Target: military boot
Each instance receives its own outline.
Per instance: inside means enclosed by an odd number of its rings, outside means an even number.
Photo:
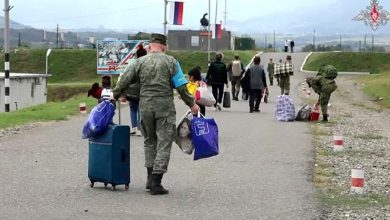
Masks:
[[[324,113],[322,122],[328,122],[328,116],[329,115],[325,114]]]
[[[152,181],[152,177],[153,167],[147,167],[147,180],[145,188],[150,190],[151,189]]]
[[[150,191],[151,195],[162,195],[167,194],[170,192],[164,188],[161,184],[161,180],[163,176],[163,174],[152,174],[152,180],[151,189]]]

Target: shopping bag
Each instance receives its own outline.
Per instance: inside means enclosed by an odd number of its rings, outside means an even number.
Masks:
[[[179,122],[176,129],[177,134],[176,137],[175,142],[184,153],[188,154],[192,154],[192,153],[194,149],[192,144],[191,135],[191,125],[192,115],[191,111],[187,111]]]
[[[313,110],[310,115],[309,121],[318,121],[319,119],[319,115],[320,115],[319,111],[319,107],[318,106],[314,106]]]
[[[231,98],[230,93],[229,91],[225,91],[224,93],[223,100],[223,107],[226,108],[230,108],[231,106]]]
[[[276,107],[275,116],[277,121],[288,122],[294,121],[295,117],[295,106],[293,101],[291,97],[287,95],[278,95],[276,101]]]
[[[206,84],[203,85],[198,87],[195,93],[195,97],[196,103],[204,106],[211,107],[214,105],[216,101],[211,91],[208,89]]]
[[[204,118],[202,115],[198,114],[199,117],[194,117],[191,121],[191,131],[192,143],[195,149],[194,156],[194,160],[199,160],[199,159],[211,157],[219,154],[218,137],[218,126],[213,118]]]
[[[94,107],[84,125],[82,132],[82,138],[86,139],[92,137],[96,137],[104,132],[112,121],[113,117],[115,113],[115,106],[112,102],[108,100],[104,100]]]
[[[306,105],[301,106],[298,111],[297,114],[296,118],[294,119],[297,121],[309,121],[311,116],[311,108],[308,104],[304,104]]]

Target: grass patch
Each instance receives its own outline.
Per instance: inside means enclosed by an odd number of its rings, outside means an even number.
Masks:
[[[69,116],[79,114],[79,102],[85,102],[89,111],[90,111],[93,106],[97,104],[96,99],[88,98],[85,96],[77,96],[66,101],[60,102],[49,102],[45,104],[40,105],[22,109],[21,110],[7,113],[0,113],[0,128],[4,128],[11,127],[24,124],[36,122],[66,120]]]
[[[373,99],[382,98],[384,99],[382,101],[378,101],[379,104],[387,108],[390,108],[390,71],[385,71],[380,74],[376,75],[372,75],[361,77],[360,76],[358,80],[362,83],[364,83],[364,86],[363,91]]]
[[[308,58],[307,62],[304,67],[305,70],[318,71],[319,67],[324,64],[331,64],[335,66],[339,71],[362,72],[379,73],[385,71],[390,71],[390,63],[387,61],[390,60],[390,53],[374,53],[352,52],[348,52],[334,53],[331,52],[327,53],[314,53]]]
[[[60,84],[48,85],[48,102],[61,102],[71,98],[79,95],[82,96],[87,96],[87,91],[91,88],[91,84],[90,83],[86,83],[82,84],[83,83],[79,84]]]
[[[379,195],[368,195],[364,196],[352,195],[345,195],[325,194],[320,194],[319,197],[320,201],[324,204],[335,207],[347,207],[354,210],[367,208],[375,206],[383,206],[390,205],[390,197],[383,196]]]
[[[352,137],[356,138],[368,140],[377,140],[385,138],[383,137],[385,136],[374,134],[358,134],[360,135],[355,135]]]

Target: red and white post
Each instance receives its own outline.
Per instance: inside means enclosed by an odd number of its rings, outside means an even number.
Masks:
[[[365,181],[364,176],[364,170],[360,169],[352,169],[351,172],[351,191],[352,193],[363,194],[364,192]]]
[[[334,152],[336,152],[343,151],[344,149],[344,142],[342,132],[341,134],[340,130],[336,130],[334,131],[333,140],[333,148]]]
[[[86,103],[80,103],[79,105],[80,113],[85,114],[87,113]]]

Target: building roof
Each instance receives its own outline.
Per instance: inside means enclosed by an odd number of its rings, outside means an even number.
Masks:
[[[48,77],[52,75],[50,74],[40,74],[36,73],[38,74],[32,73],[15,73],[11,72],[10,75],[10,79],[17,78],[33,78],[44,77]],[[5,78],[5,74],[4,72],[0,72],[0,79],[4,79]]]

